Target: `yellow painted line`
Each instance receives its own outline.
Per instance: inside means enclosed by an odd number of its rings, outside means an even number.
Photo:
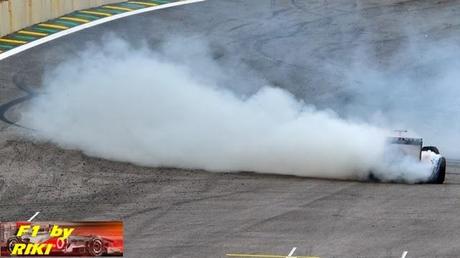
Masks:
[[[34,32],[22,30],[20,31],[19,31],[16,33],[22,34],[36,36],[45,36],[49,35],[45,33]]]
[[[262,258],[285,258],[288,256],[284,255],[277,255],[259,254],[226,254],[226,256],[231,257],[252,257],[257,258],[255,257]],[[292,256],[292,258],[319,258],[321,257],[311,256]]]
[[[88,20],[79,18],[69,17],[60,17],[59,19],[67,20],[72,21],[84,23],[87,23],[91,21]]]
[[[100,12],[93,11],[89,11],[81,10],[83,11],[79,11],[79,12],[87,14],[99,15],[108,17],[111,16],[112,16],[112,14]]]
[[[133,9],[123,7],[113,6],[105,5],[107,6],[102,6],[105,8],[117,10],[128,11],[133,11]]]
[[[3,42],[17,44],[24,44],[28,42],[24,41],[14,40],[8,39],[0,38],[0,42]]]
[[[156,6],[159,4],[151,3],[144,2],[134,1],[128,1],[128,3],[137,4],[149,6]]]
[[[42,23],[40,24],[39,25],[39,26],[51,28],[64,30],[70,28],[65,26],[60,25],[56,25],[50,24]]]

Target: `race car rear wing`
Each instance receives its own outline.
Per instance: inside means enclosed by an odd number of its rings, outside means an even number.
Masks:
[[[398,151],[400,155],[407,156],[411,156],[420,160],[421,158],[421,152],[423,144],[423,139],[421,138],[396,137],[395,137],[389,137],[388,139],[387,137],[387,142]]]

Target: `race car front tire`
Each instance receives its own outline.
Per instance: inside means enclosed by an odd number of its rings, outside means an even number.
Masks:
[[[21,239],[19,237],[15,236],[10,238],[7,241],[7,249],[9,253],[12,253],[13,251],[14,245],[17,244],[22,243]]]

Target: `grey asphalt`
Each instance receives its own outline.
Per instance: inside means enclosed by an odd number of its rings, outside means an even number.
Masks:
[[[41,212],[35,220],[81,220],[122,219],[125,224],[125,257],[224,257],[228,253],[255,253],[287,255],[293,247],[297,247],[294,255],[311,255],[323,257],[399,257],[407,250],[407,257],[460,257],[460,163],[450,160],[445,185],[407,185],[325,180],[246,173],[213,173],[165,168],[145,168],[85,156],[78,151],[64,150],[51,144],[31,142],[16,135],[29,132],[6,123],[16,121],[21,106],[4,104],[13,102],[39,89],[45,70],[77,55],[86,42],[100,42],[108,37],[106,33],[111,32],[134,43],[144,40],[153,48],[172,35],[200,36],[209,40],[216,58],[236,57],[272,84],[287,89],[297,96],[320,106],[327,104],[328,95],[335,90],[333,81],[320,72],[322,64],[336,65],[346,63],[361,44],[370,42],[376,56],[384,60],[407,40],[402,24],[410,23],[414,35],[426,35],[440,41],[460,36],[460,1],[376,1],[353,0],[327,1],[211,0],[206,2],[178,7],[130,17],[73,34],[27,51],[0,62],[0,103],[5,120],[0,125],[0,221],[26,220],[37,211]]]

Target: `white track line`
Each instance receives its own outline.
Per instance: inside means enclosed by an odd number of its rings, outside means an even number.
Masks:
[[[138,14],[166,8],[188,4],[205,1],[207,0],[183,0],[185,1],[180,1],[141,9],[118,14],[103,18],[84,24],[46,36],[45,37],[17,47],[5,52],[0,55],[0,60],[2,60],[19,53],[34,47],[67,35],[95,26],[118,19]]]
[[[28,219],[27,221],[30,222],[37,216],[41,213],[40,212],[36,212],[33,216]]]
[[[290,252],[287,257],[292,257],[292,256],[296,250],[296,246],[295,248],[294,246]]]
[[[404,251],[401,257],[401,258],[405,258],[408,253],[408,251]]]

